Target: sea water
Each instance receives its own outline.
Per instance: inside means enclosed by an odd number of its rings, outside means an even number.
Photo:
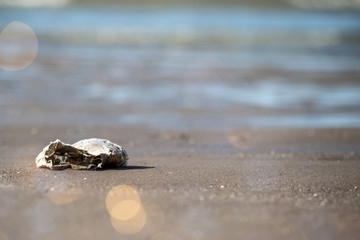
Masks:
[[[25,70],[13,72],[0,69],[0,108],[4,113],[0,119],[1,123],[21,121],[32,122],[60,122],[81,123],[85,122],[101,124],[145,125],[157,128],[215,128],[228,126],[284,127],[360,127],[360,13],[354,10],[307,10],[274,8],[182,7],[68,6],[60,8],[0,8],[0,30],[13,21],[20,21],[31,27],[38,37],[39,45],[37,60]],[[59,109],[65,113],[61,116],[54,113],[48,115],[48,109]],[[8,48],[4,43],[0,48]]]

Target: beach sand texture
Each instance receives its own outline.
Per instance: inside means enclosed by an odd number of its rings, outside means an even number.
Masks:
[[[9,239],[95,239],[99,238],[150,239],[163,239],[164,235],[176,239],[236,239],[240,238],[251,239],[357,239],[359,235],[360,212],[359,197],[359,146],[360,133],[358,129],[286,130],[238,130],[229,140],[224,132],[199,131],[185,132],[166,132],[143,129],[130,129],[99,127],[86,127],[44,126],[33,136],[31,127],[15,125],[2,126],[0,187],[1,197],[0,225],[2,234]],[[91,136],[105,136],[126,146],[130,155],[129,167],[125,169],[96,171],[83,171],[73,170],[53,171],[35,168],[34,158],[44,142],[52,138],[54,134],[70,141]],[[112,187],[124,186],[138,192],[144,216],[129,218],[125,217],[118,223],[112,223],[110,214],[106,207],[106,199]],[[126,209],[133,207],[124,203]]]
[[[1,30],[14,19],[26,23],[30,39],[22,38],[20,42],[30,41],[38,48],[35,60],[26,68],[20,71],[0,70],[0,240],[57,239],[144,239],[156,240],[281,239],[359,239],[360,233],[360,52],[359,43],[360,15],[355,11],[333,11],[288,9],[216,8],[100,7],[69,6],[62,8],[0,8],[0,26]],[[124,147],[130,157],[127,168],[92,171],[38,169],[35,165],[35,157],[51,140],[60,139],[68,144],[92,137],[107,139]],[[12,43],[4,42],[0,46],[1,53],[11,54]]]

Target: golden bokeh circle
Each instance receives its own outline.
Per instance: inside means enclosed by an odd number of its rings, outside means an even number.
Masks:
[[[144,210],[142,206],[140,205],[139,209],[136,214],[136,215],[131,218],[125,220],[121,220],[111,217],[111,223],[115,230],[122,234],[124,234],[128,235],[137,233],[141,231],[145,225],[146,223],[146,215]]]
[[[112,188],[108,193],[106,199],[106,207],[110,215],[114,218],[120,220],[124,220],[129,219],[135,216],[140,209],[141,205],[141,201],[138,193],[135,189],[128,185],[119,185]]]
[[[140,210],[141,204],[139,201],[129,200],[125,200],[118,202],[113,208],[111,212],[111,216],[117,219],[122,220],[127,220],[133,218],[137,213]]]
[[[128,185],[119,185],[112,188],[108,193],[105,200],[107,209],[110,215],[112,225],[117,232],[124,234],[133,234],[137,233],[141,231],[145,225],[146,221],[146,214],[144,209],[142,205],[140,197],[137,191],[132,187]]]

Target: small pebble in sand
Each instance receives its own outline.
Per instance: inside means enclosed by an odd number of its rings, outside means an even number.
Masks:
[[[223,185],[221,185],[220,188],[223,189],[226,187]]]
[[[318,197],[318,195],[319,194],[315,193],[314,192],[313,197]]]

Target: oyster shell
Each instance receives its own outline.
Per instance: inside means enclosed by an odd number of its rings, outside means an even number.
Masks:
[[[73,145],[65,143],[58,139],[52,142],[42,150],[36,158],[35,162],[37,167],[40,168],[45,167],[54,170],[58,170],[70,167],[74,169],[83,169],[112,168],[126,166],[129,159],[129,157],[125,149],[120,146],[105,139],[92,138],[90,139],[85,139],[72,144]]]

